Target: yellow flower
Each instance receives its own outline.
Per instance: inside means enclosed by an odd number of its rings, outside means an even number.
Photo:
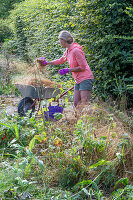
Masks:
[[[61,147],[63,143],[61,139],[57,138],[55,139],[53,144],[56,146]]]
[[[45,155],[45,150],[42,149],[41,152],[42,155]]]

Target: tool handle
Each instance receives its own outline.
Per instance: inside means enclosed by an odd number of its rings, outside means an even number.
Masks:
[[[60,98],[61,98],[66,94],[73,89],[74,89],[74,86],[72,87],[68,90],[62,94],[60,96],[57,100],[58,103]]]

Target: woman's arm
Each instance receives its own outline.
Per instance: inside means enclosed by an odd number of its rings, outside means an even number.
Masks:
[[[65,63],[67,60],[66,53],[68,52],[65,51],[63,56],[58,59],[54,60],[49,62],[50,61],[46,61],[44,57],[40,57],[35,60],[43,66],[50,65],[57,65]]]
[[[47,62],[49,66],[50,65],[57,65],[65,63],[67,61],[67,57],[66,56],[67,52],[65,51],[63,56],[58,59],[54,60],[50,62]]]
[[[47,62],[47,65],[55,65],[54,62],[55,61],[50,61],[52,62]]]
[[[85,70],[85,69],[80,67],[80,66],[73,68],[69,68],[69,72],[81,72]]]

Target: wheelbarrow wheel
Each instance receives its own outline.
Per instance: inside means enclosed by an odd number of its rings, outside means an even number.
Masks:
[[[33,103],[33,102],[32,98],[28,97],[23,98],[19,103],[18,106],[18,112],[21,117],[26,115],[26,114],[30,107],[31,111],[30,116],[31,118],[32,114],[35,110],[35,106],[34,104],[31,108],[31,106]]]

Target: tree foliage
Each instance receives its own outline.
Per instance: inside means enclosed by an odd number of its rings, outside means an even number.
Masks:
[[[4,39],[6,39],[10,37],[12,33],[12,32],[5,22],[2,20],[0,20],[0,43],[4,42]]]
[[[0,18],[4,19],[9,16],[10,12],[14,7],[15,2],[16,3],[18,3],[24,0],[8,0],[4,1],[6,0],[1,0],[0,3]]]

